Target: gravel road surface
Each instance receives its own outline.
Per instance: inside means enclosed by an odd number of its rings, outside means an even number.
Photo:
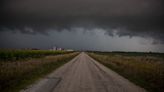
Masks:
[[[94,60],[89,56],[86,53],[82,52],[72,60],[66,64],[59,68],[55,71],[46,77],[42,79],[39,80],[39,81],[23,90],[20,91],[22,92],[146,92],[144,89],[138,86],[137,86],[126,79],[119,75],[113,71]]]

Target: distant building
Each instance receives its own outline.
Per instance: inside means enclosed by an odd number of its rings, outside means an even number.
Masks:
[[[62,50],[62,48],[57,48],[57,50]]]
[[[58,50],[65,50],[62,48],[54,46],[52,49],[49,50],[55,50],[53,51]]]
[[[62,48],[57,48],[57,50],[65,50]]]
[[[60,47],[54,46],[53,45],[52,49],[49,50],[58,51],[75,51],[72,49],[65,49]]]
[[[53,50],[57,50],[57,47],[54,46],[52,49]]]

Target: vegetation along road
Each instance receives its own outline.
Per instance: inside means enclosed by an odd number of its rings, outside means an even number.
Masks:
[[[108,68],[107,68],[87,55],[86,53],[82,52],[68,63],[59,68],[55,71],[34,84],[27,87],[26,89],[20,91],[23,92],[146,92],[146,90],[142,88],[137,86],[121,76],[116,73]]]

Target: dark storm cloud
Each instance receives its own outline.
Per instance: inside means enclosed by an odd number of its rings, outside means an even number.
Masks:
[[[84,29],[101,28],[105,30],[107,34],[112,36],[115,33],[120,36],[128,36],[132,37],[135,36],[146,37],[150,37],[156,39],[159,43],[164,43],[164,25],[163,18],[164,14],[163,10],[164,6],[163,0],[1,0],[1,7],[0,11],[1,15],[0,27],[2,31],[7,29],[13,31],[20,31],[20,32],[33,34],[40,33],[47,34],[47,31],[50,30],[60,31],[61,30],[66,29],[71,31],[73,27],[83,27]]]

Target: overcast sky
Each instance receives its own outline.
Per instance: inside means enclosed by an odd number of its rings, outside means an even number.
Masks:
[[[164,6],[163,0],[1,0],[0,3],[0,48],[34,48],[47,49],[53,46],[57,46],[65,48],[70,48],[78,50],[91,50],[114,51],[147,51],[164,52],[164,19],[163,21],[164,14],[163,10]]]

